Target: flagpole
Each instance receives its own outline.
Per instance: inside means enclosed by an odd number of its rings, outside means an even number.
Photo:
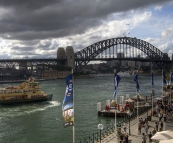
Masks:
[[[154,92],[154,82],[153,84],[154,80],[153,77],[154,79],[153,75],[154,77],[153,72],[153,70],[151,70],[152,78],[152,107],[151,118],[153,115],[153,98],[154,94],[153,96]]]
[[[151,98],[152,102],[151,100],[152,103],[152,106],[151,117],[153,116],[153,74],[152,65],[152,61],[151,63],[151,82],[152,90],[151,88],[152,93],[151,91],[151,96],[152,100]]]
[[[117,102],[117,95],[115,98],[116,102],[115,111],[115,135],[116,139],[115,139],[117,143],[117,137],[118,139],[117,132],[117,123],[116,118],[117,110],[116,112]]]
[[[116,112],[117,102],[117,96],[113,95],[115,96],[114,100],[116,101],[115,112],[115,139],[117,143],[117,127],[116,114],[117,110]],[[115,83],[115,78],[116,70],[114,70],[114,85]]]
[[[172,86],[171,88],[171,83],[172,73],[170,69],[170,97],[169,98],[170,102],[169,102],[171,106],[171,93],[172,91],[171,90]]]
[[[116,114],[118,114],[116,113],[117,112],[116,106],[117,106],[117,96],[116,96],[117,88],[118,88],[118,84],[121,79],[116,73],[116,70],[114,70],[114,85],[115,85],[114,94],[113,94],[113,98],[115,102],[115,140],[116,140],[116,142],[119,142],[119,138],[117,133],[117,121],[116,121]],[[118,140],[118,141],[117,141]]]
[[[162,97],[163,95],[163,81],[164,83],[163,74],[163,68],[162,71]]]
[[[74,125],[75,127],[74,119],[75,115],[74,117],[74,80],[73,71],[73,67],[72,69],[72,75],[73,79],[72,77],[73,81],[73,143],[75,143],[75,128]]]
[[[138,97],[138,93],[139,94],[137,89],[137,125],[139,125],[139,119],[138,110],[138,106],[139,102],[138,99],[139,101]],[[138,75],[138,71],[137,69],[137,73]],[[138,82],[138,81],[137,80],[137,82]]]

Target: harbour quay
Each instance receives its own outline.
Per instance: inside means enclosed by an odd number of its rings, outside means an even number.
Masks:
[[[111,117],[115,117],[115,113],[116,113],[116,117],[123,117],[127,116],[129,110],[130,108],[130,111],[135,113],[138,107],[138,110],[144,109],[151,108],[152,104],[152,99],[147,96],[140,96],[141,98],[141,100],[139,100],[138,105],[137,107],[136,97],[135,99],[136,96],[135,96],[131,99],[127,93],[126,97],[126,99],[125,101],[123,95],[121,98],[121,102],[119,104],[113,103],[116,101],[112,100],[113,101],[109,100],[105,100],[107,101],[104,103],[98,102],[97,104],[97,108],[98,116],[104,116]],[[146,106],[146,102],[147,104],[149,106]],[[155,103],[154,104],[155,106]]]
[[[163,117],[162,119],[159,123],[159,119],[158,116],[153,116],[151,117],[151,121],[148,121],[149,126],[147,135],[145,131],[145,127],[143,126],[141,129],[141,134],[138,133],[138,119],[136,118],[130,121],[130,127],[128,121],[127,123],[127,128],[125,133],[122,125],[120,128],[121,133],[124,133],[128,135],[128,143],[142,143],[142,133],[145,133],[146,137],[146,143],[159,143],[159,140],[152,139],[150,142],[149,138],[148,134],[151,132],[152,133],[155,127],[155,123],[158,122],[159,124],[159,129],[160,127],[161,121],[163,124],[163,131],[168,131],[173,129],[173,119],[171,117],[173,116],[169,115],[166,122],[165,123]],[[120,140],[117,136],[117,131],[115,131],[101,138],[101,143],[127,143],[125,142]],[[139,116],[139,118],[145,119],[147,115],[147,111]],[[93,143],[100,143],[100,140],[96,141]],[[129,136],[129,128],[131,132]],[[158,132],[160,131],[156,131],[156,133]],[[149,112],[151,111],[150,109]]]

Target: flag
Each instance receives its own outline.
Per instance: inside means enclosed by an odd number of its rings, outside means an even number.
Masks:
[[[136,91],[139,92],[140,92],[140,89],[138,81],[138,73],[137,73],[134,78],[134,80],[136,83]]]
[[[166,77],[164,71],[163,74],[163,84],[166,85]]]
[[[73,100],[73,75],[71,74],[67,76],[66,77],[66,89],[63,102],[62,107],[63,123],[64,127],[71,126],[73,126],[74,120]]]
[[[113,96],[113,99],[115,99],[118,86],[120,80],[121,80],[120,76],[115,73],[114,78],[114,84],[115,88]]]
[[[154,81],[153,70],[151,74],[151,79],[152,87],[154,87]]]

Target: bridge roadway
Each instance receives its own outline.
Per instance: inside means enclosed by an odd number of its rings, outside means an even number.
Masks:
[[[43,59],[40,58],[36,59],[38,58],[34,59],[26,58],[24,59],[0,59],[0,62],[5,62],[3,63],[8,62],[12,62],[10,63],[14,62],[18,62],[16,63],[21,62],[36,62],[41,61],[39,62],[47,61],[51,61],[55,62],[60,61],[66,61],[66,59],[62,59],[52,58],[41,58]]]
[[[120,60],[125,61],[134,61],[149,62],[161,62],[168,63],[172,63],[172,61],[171,60],[167,60],[153,59],[138,58],[76,58],[75,61],[89,61],[87,60],[94,61],[108,61],[117,60],[122,61]]]
[[[88,63],[88,61],[109,61],[113,60],[126,61],[132,61],[149,62],[156,62],[154,63],[158,64],[159,68],[168,70],[169,68],[167,67],[172,67],[169,65],[173,64],[173,61],[169,59],[157,59],[137,58],[122,58],[106,57],[100,58],[95,57],[91,58],[76,58],[74,59],[75,67],[76,71],[79,68],[85,67],[83,66]],[[0,59],[0,64],[14,65],[18,65],[23,64],[21,65],[27,66],[27,63],[31,63],[29,64],[30,66],[35,65],[50,65],[55,65],[59,64],[64,66],[67,60],[67,59],[48,58],[38,59],[32,59],[27,58],[23,59]],[[79,64],[78,66],[78,62],[82,62],[85,63],[84,65],[82,64],[83,65]]]
[[[166,60],[154,59],[134,58],[122,58],[108,57],[104,57],[102,58],[76,58],[75,61],[89,61],[87,60],[94,61],[104,61],[102,60],[106,61],[117,60],[123,60],[121,61],[125,60],[130,61],[128,60],[135,61],[150,62],[157,62],[172,63],[172,60]],[[65,61],[68,59],[64,59],[50,58],[37,58],[39,59],[35,58],[35,59],[26,58],[24,59],[0,59],[0,63],[4,63],[2,62],[7,63],[7,62],[9,63],[18,62],[16,63],[23,62],[40,62],[38,61],[43,62],[54,62]]]
[[[130,128],[131,134],[128,139],[129,139],[129,143],[142,143],[142,134],[138,134],[137,118],[133,120],[130,123]],[[117,139],[114,137],[116,137],[115,132],[113,133],[108,136],[104,138],[102,138],[101,143],[118,143]],[[151,121],[149,121],[149,125],[148,134],[155,128],[155,121],[159,121],[158,118],[158,117],[153,116]],[[163,130],[172,130],[173,128],[173,120],[168,119],[166,123],[164,122]],[[142,119],[146,118],[147,114],[147,112],[138,117],[140,118],[144,118]],[[145,133],[145,128],[143,127],[141,131],[141,133]],[[147,135],[147,142],[145,143],[149,143],[149,139]],[[126,130],[126,133],[128,133],[129,129],[128,127]],[[123,133],[123,128],[121,130]],[[95,142],[95,143],[99,143],[100,141],[99,142]],[[159,127],[160,129],[160,125],[159,123]],[[155,143],[154,141],[151,143]],[[163,122],[163,119],[162,120]]]

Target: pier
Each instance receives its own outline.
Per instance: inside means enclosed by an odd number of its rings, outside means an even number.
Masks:
[[[142,134],[138,134],[138,130],[137,119],[136,117],[135,119],[131,120],[130,127],[131,131],[131,135],[128,137],[129,143],[141,143],[142,141]],[[117,143],[117,141],[121,142],[116,137],[115,131],[110,134],[104,137],[103,136],[101,142],[104,143]],[[150,122],[149,120],[149,125],[148,134],[153,131],[153,130],[155,127],[155,121],[159,121],[157,116],[152,116],[152,120]],[[168,118],[167,122],[164,122],[163,129],[164,130],[172,130],[173,128],[173,120],[170,118]],[[147,112],[144,113],[139,116],[139,118],[143,118],[143,119],[147,116]],[[145,133],[145,128],[143,127],[141,131],[141,133]],[[149,138],[147,134],[147,139],[146,143],[149,143]],[[129,126],[127,123],[127,134],[128,132]],[[156,141],[154,140],[150,143],[156,143]],[[95,141],[97,142],[93,142],[96,143],[100,143],[100,141]],[[120,128],[123,133],[123,128],[122,127]],[[163,119],[162,120],[163,122]]]
[[[115,109],[111,109],[108,111],[106,110],[98,111],[98,116],[101,116],[102,114],[102,116],[115,117]],[[127,115],[127,113],[125,112],[123,112],[116,110],[116,116],[119,117],[123,117]]]
[[[102,105],[102,103],[101,102],[97,103],[97,108],[98,116],[104,116],[111,117],[115,117],[115,111],[116,113],[116,117],[123,117],[127,116],[127,112],[130,110],[132,113],[135,112],[136,112],[137,108],[140,110],[144,108],[145,108],[149,108],[149,107],[147,107],[146,104],[147,103],[150,107],[151,109],[152,104],[152,100],[151,97],[147,96],[143,97],[141,96],[142,99],[138,101],[138,107],[137,105],[137,101],[136,103],[135,98],[130,99],[128,94],[126,95],[126,99],[125,101],[123,96],[121,96],[122,100],[121,98],[121,102],[122,103],[115,105],[115,101],[114,100],[110,101],[111,100],[106,100],[106,103],[104,104]],[[103,106],[104,105],[104,108],[103,110]]]

